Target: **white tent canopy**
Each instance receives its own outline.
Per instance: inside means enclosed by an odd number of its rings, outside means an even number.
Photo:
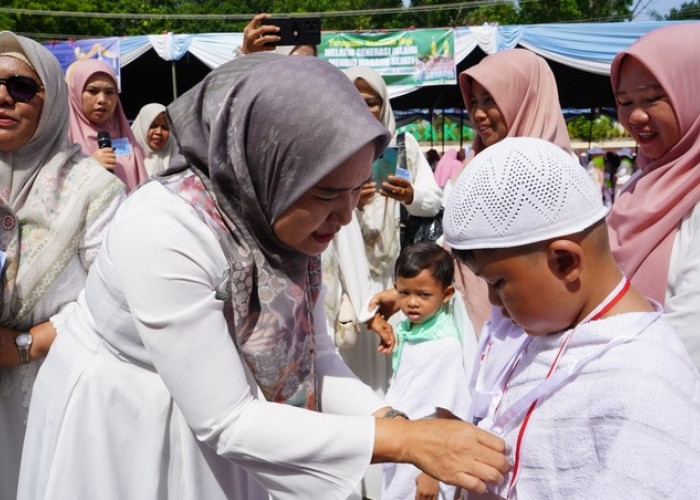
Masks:
[[[487,54],[520,46],[530,50],[548,59],[580,70],[603,75],[609,74],[610,64],[615,55],[647,32],[675,22],[669,21],[651,21],[646,22],[590,23],[565,23],[507,26],[488,25],[475,27],[460,27],[455,29],[455,63],[461,61],[477,47]],[[234,58],[234,50],[242,44],[243,33],[170,34],[127,37],[120,39],[120,63],[123,68],[152,48],[165,61],[175,61],[190,53],[210,68],[214,68]],[[411,86],[390,86],[390,94],[392,98],[414,91],[419,87]]]

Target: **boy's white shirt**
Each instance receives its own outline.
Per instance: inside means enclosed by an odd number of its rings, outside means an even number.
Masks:
[[[590,498],[620,494],[636,498],[685,497],[692,491],[700,491],[700,478],[688,464],[700,465],[700,378],[682,344],[663,320],[657,320],[658,313],[631,313],[589,323],[572,338],[570,356],[562,356],[561,369],[568,372],[576,360],[587,359],[583,372],[553,388],[549,399],[543,396],[533,412],[521,445],[519,480],[508,498]],[[562,334],[535,339],[524,351],[528,338],[522,329],[494,309],[492,318],[482,332],[478,353],[489,361],[498,361],[500,369],[486,374],[483,365],[475,367],[470,384],[473,394],[472,418],[476,412],[483,417],[479,425],[487,430],[500,431],[508,446],[509,458],[513,464],[515,444],[523,415],[518,416],[515,424],[502,429],[493,421],[496,408],[501,401],[499,413],[506,410],[544,380]],[[522,349],[524,352],[504,394],[502,387]],[[496,493],[504,498],[508,495],[509,476]],[[648,327],[641,332],[634,332],[635,325],[642,325],[644,317]],[[661,456],[665,461],[661,465],[657,458]],[[631,470],[627,461],[635,462]],[[634,458],[627,456],[633,449]]]

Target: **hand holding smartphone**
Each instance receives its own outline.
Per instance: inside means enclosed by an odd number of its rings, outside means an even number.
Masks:
[[[382,189],[382,183],[386,181],[390,175],[395,175],[397,167],[398,152],[396,147],[388,147],[380,157],[375,160],[373,164],[372,181],[374,181],[377,189]]]
[[[275,34],[281,38],[277,43],[266,43],[266,45],[278,45],[282,46],[287,45],[295,46],[300,45],[318,45],[321,41],[321,19],[316,17],[276,18],[270,17],[262,20],[260,25],[273,25],[279,27],[279,31]]]

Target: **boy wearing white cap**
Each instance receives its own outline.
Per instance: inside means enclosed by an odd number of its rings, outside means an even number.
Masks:
[[[700,488],[700,378],[681,342],[660,316],[660,307],[641,296],[619,270],[609,249],[605,219],[608,210],[578,162],[554,144],[535,138],[508,138],[482,151],[460,177],[445,210],[444,227],[446,240],[455,255],[488,283],[493,315],[480,334],[478,356],[471,382],[473,401],[471,416],[475,422],[505,439],[513,467],[505,483],[492,493],[498,497],[527,499],[566,498],[696,498]]]

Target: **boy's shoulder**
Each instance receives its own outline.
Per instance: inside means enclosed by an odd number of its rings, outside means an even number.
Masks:
[[[488,333],[491,339],[489,357],[511,359],[527,346],[527,354],[524,359],[527,364],[548,365],[560,356],[559,365],[563,368],[577,364],[581,367],[590,364],[602,372],[602,379],[613,379],[620,370],[632,370],[638,373],[667,379],[677,377],[684,378],[688,381],[698,379],[698,374],[685,347],[668,322],[657,312],[629,312],[586,323],[561,333],[542,337],[529,337],[521,327],[507,318],[499,318],[492,322]],[[561,349],[565,340],[566,348]]]
[[[591,344],[605,345],[613,344],[608,356],[610,368],[624,369],[631,368],[654,376],[674,378],[680,376],[700,380],[685,346],[669,323],[659,312],[654,313],[650,312],[629,312],[588,324],[582,333],[592,338]],[[583,345],[586,339],[581,339],[578,343]]]
[[[514,378],[544,375],[540,371],[545,370],[556,360],[559,367],[568,367],[577,364],[581,366],[593,363],[604,372],[604,378],[612,378],[616,371],[630,369],[666,378],[682,372],[691,379],[697,376],[690,357],[682,342],[659,312],[630,312],[587,323],[561,333],[538,337],[529,336],[520,326],[494,309],[492,316],[482,330],[479,349],[480,369],[492,373],[509,371],[518,358],[522,356],[520,363],[533,366],[529,369],[524,366],[514,374]],[[566,340],[566,347],[562,351],[562,345]]]

